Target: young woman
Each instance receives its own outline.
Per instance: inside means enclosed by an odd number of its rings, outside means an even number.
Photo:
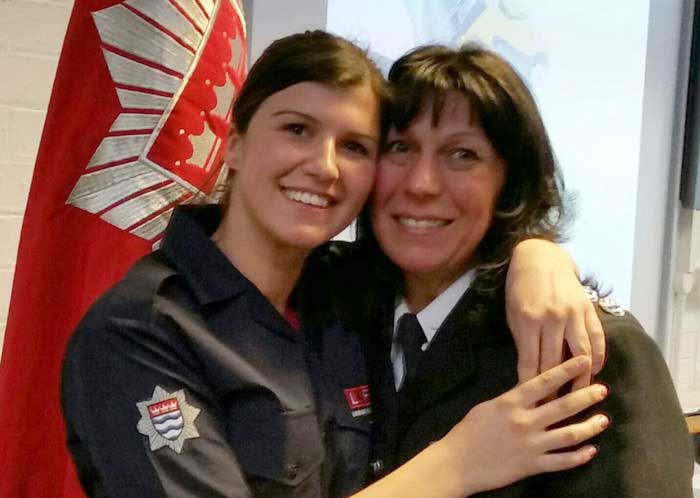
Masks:
[[[65,359],[62,398],[69,445],[86,492],[93,497],[200,496],[204,497],[347,496],[363,487],[369,464],[370,403],[361,342],[330,318],[329,289],[320,288],[311,251],[331,238],[356,217],[372,188],[380,142],[379,109],[385,94],[383,78],[361,50],[344,40],[319,31],[286,37],[272,44],[253,66],[234,106],[235,120],[226,155],[231,178],[224,206],[183,206],[174,213],[160,249],[137,263],[127,275],[93,305],[70,341]],[[590,360],[578,357],[486,404],[400,470],[362,492],[362,496],[414,496],[457,497],[504,484],[528,474],[577,466],[593,457],[593,447],[550,453],[599,433],[605,427],[597,417],[566,427],[548,430],[551,425],[603,399],[605,388],[592,386],[538,407],[538,402],[590,368]],[[497,440],[491,447],[490,435],[512,433],[514,437]],[[528,465],[522,466],[511,455],[527,456]],[[524,415],[529,423],[513,426]]]

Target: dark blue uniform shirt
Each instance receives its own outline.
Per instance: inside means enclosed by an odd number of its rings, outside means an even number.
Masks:
[[[213,244],[209,237],[220,221],[218,206],[177,208],[160,249],[137,263],[128,274],[92,306],[70,341],[65,358],[62,383],[62,401],[70,449],[82,483],[89,496],[115,498],[186,497],[332,497],[348,495],[364,486],[369,450],[370,413],[364,357],[359,340],[331,321],[320,330],[301,309],[302,331],[295,331],[262,295]]]

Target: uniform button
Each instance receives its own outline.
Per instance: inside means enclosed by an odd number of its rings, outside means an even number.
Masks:
[[[383,461],[380,459],[376,459],[378,460],[375,460],[370,463],[370,467],[374,475],[377,476],[383,471],[384,467]]]
[[[300,469],[301,471],[301,465],[298,463],[292,463],[287,465],[287,478],[290,479],[295,479],[299,474]]]

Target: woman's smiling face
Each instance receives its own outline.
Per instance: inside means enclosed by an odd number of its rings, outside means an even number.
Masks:
[[[309,250],[325,242],[345,228],[358,214],[371,190],[374,178],[379,136],[378,100],[369,83],[342,89],[314,82],[302,82],[270,95],[255,112],[244,134],[232,133],[226,154],[226,161],[233,175],[230,201],[227,215],[244,222],[240,227],[252,231],[255,241],[266,240],[277,245]]]
[[[491,222],[496,203],[505,181],[506,166],[483,131],[466,98],[456,93],[448,93],[438,122],[434,124],[432,104],[428,102],[404,131],[389,130],[386,150],[380,159],[373,198],[372,219],[374,230],[382,249],[404,273],[441,282],[440,287],[446,287],[470,266],[472,255],[484,236]]]

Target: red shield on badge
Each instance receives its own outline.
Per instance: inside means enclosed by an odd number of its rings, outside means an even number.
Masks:
[[[171,398],[148,406],[149,415],[154,428],[160,435],[169,440],[174,440],[178,438],[182,432],[184,427],[184,420],[178,402],[176,398]]]

